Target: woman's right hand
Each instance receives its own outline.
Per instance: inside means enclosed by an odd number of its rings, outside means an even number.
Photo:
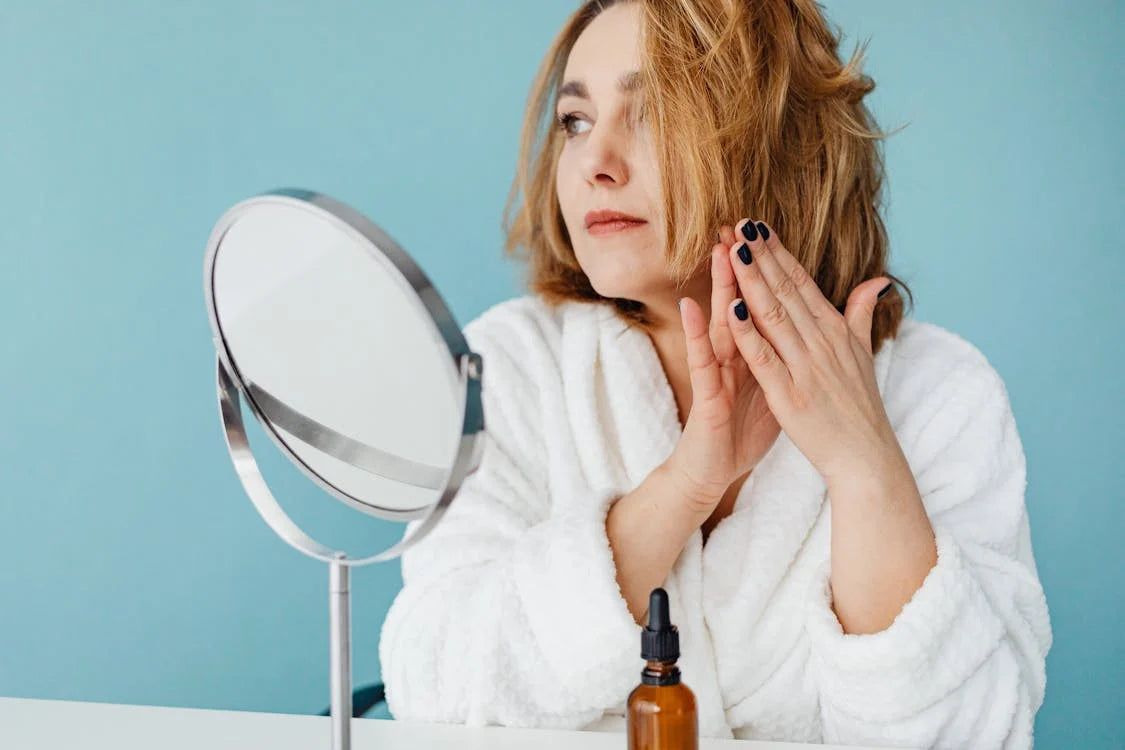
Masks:
[[[780,428],[766,401],[765,395],[736,346],[728,324],[727,308],[740,296],[728,251],[736,242],[733,226],[723,226],[720,232],[721,243],[713,246],[711,262],[712,287],[710,325],[698,303],[687,296],[680,301],[681,323],[685,334],[692,392],[692,405],[681,436],[666,465],[676,480],[681,482],[686,501],[696,509],[709,513],[720,501],[731,484],[754,467],[776,440]]]

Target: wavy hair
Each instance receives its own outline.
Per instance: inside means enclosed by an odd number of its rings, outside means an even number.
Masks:
[[[570,16],[552,43],[534,79],[528,101],[517,166],[503,217],[506,253],[527,263],[527,287],[553,305],[570,299],[610,303],[631,324],[649,330],[652,323],[640,301],[604,298],[594,290],[574,253],[559,204],[554,178],[565,135],[555,124],[557,93],[569,54],[580,34],[602,11],[620,2],[636,2],[641,8],[643,111],[653,130],[665,208],[666,263],[669,276],[678,286],[706,268],[719,227],[747,216],[766,220],[815,280],[824,295],[842,312],[848,294],[863,280],[886,275],[895,285],[876,307],[872,333],[873,351],[896,334],[905,310],[901,289],[914,301],[907,284],[888,272],[888,238],[880,213],[884,166],[878,142],[892,134],[881,133],[863,100],[876,84],[860,70],[866,42],[845,65],[838,56],[839,34],[829,28],[819,4],[810,0],[589,0]]]

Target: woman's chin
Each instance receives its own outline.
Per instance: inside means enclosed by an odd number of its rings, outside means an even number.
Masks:
[[[595,291],[603,297],[643,301],[668,295],[673,285],[662,266],[653,262],[655,253],[650,247],[640,248],[615,248],[616,252],[588,253],[579,252],[578,260]]]
[[[634,277],[630,278],[626,275],[622,277],[602,278],[591,278],[591,283],[596,292],[603,297],[615,299],[626,299],[641,302],[652,299],[660,294],[661,290],[668,286],[666,279],[663,284],[651,283],[638,283],[644,280]]]

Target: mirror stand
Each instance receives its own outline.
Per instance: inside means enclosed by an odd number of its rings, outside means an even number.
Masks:
[[[336,553],[335,558],[329,564],[330,644],[331,729],[333,750],[350,750],[352,712],[350,587],[350,574],[344,553]]]

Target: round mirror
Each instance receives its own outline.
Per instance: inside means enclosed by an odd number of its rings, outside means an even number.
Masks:
[[[395,556],[429,529],[448,505],[463,479],[479,462],[477,438],[483,427],[480,399],[481,359],[471,352],[448,309],[419,268],[389,236],[354,210],[321,194],[282,189],[235,204],[217,223],[211,235],[205,263],[205,288],[218,357],[220,402],[230,449],[243,484],[265,519],[293,546],[328,562],[342,556],[300,533],[271,495],[247,446],[237,400],[244,400],[271,440],[309,477],[337,499],[362,512],[387,520],[428,519],[399,544],[370,558],[343,556],[352,565]]]
[[[325,196],[302,190],[278,190],[238,203],[222,216],[211,233],[204,265],[204,291],[217,354],[217,388],[226,442],[240,480],[261,516],[285,541],[306,554],[329,563],[332,748],[346,750],[350,747],[351,693],[350,567],[392,558],[426,534],[441,517],[467,475],[478,467],[482,446],[481,357],[471,352],[445,304],[420,269],[386,233],[354,210]],[[353,556],[314,540],[293,521],[273,496],[252,453],[242,418],[243,401],[274,444],[307,476],[338,500],[370,516],[395,521],[420,520],[404,538],[387,549],[368,556]]]

